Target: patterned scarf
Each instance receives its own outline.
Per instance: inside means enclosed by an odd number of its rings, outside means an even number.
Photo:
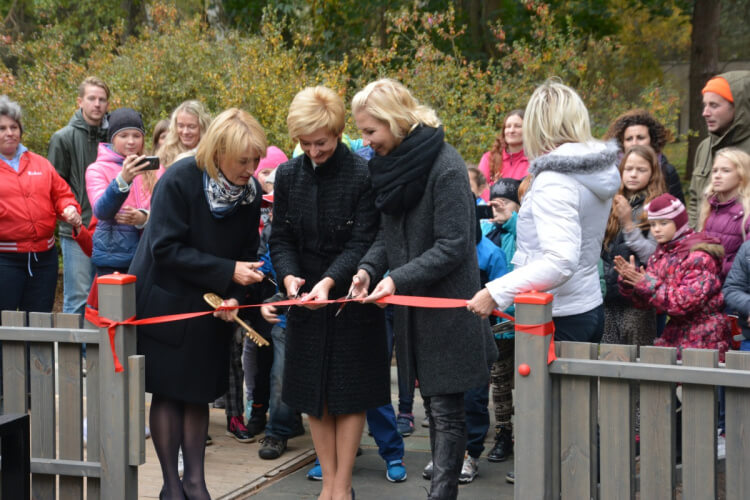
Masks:
[[[204,170],[203,175],[204,192],[212,214],[215,218],[220,219],[232,214],[240,205],[246,205],[250,204],[254,201],[256,194],[256,189],[252,178],[246,186],[240,186],[230,183],[220,171],[218,173],[218,179],[212,179]]]

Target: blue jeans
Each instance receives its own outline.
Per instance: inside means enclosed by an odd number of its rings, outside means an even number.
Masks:
[[[3,282],[0,288],[0,310],[17,310],[29,312],[52,312],[58,273],[58,251],[54,248],[44,252],[18,253],[0,253],[0,278]]]
[[[479,458],[484,449],[483,443],[490,426],[490,418],[488,409],[489,399],[489,384],[484,386],[468,390],[464,394],[464,404],[466,416],[467,440],[466,449],[471,457],[475,458]]]
[[[404,444],[402,436],[399,434],[396,423],[396,418],[392,404],[387,404],[376,408],[367,410],[366,414],[367,424],[378,446],[379,455],[387,462],[402,459],[404,455]]]
[[[400,414],[410,414],[413,412],[414,386],[409,387],[404,377],[399,374],[398,377],[398,386],[399,394],[398,413]],[[394,338],[395,333],[393,327],[393,306],[389,305],[385,309],[386,328],[387,334],[388,344],[389,360],[392,355]]]
[[[265,435],[280,439],[287,439],[292,435],[296,420],[296,412],[282,401],[282,397],[283,378],[285,359],[285,347],[286,343],[285,329],[277,325],[273,325],[271,332],[273,351],[273,360],[270,377],[269,419],[265,431]]]
[[[604,321],[604,305],[600,305],[589,311],[578,314],[553,318],[555,328],[554,337],[554,341],[570,341],[599,343],[603,335]]]
[[[81,249],[77,242],[71,238],[62,236],[60,240],[63,257],[63,312],[79,314],[83,315],[86,302],[95,274],[95,268],[90,259]]]

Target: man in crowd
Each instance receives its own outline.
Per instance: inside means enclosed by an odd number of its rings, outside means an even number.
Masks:
[[[97,159],[98,142],[106,142],[108,101],[110,96],[109,88],[103,81],[95,77],[87,77],[80,85],[77,100],[78,109],[67,125],[53,134],[49,144],[48,158],[62,177],[69,184],[74,195],[80,205],[83,224],[89,226],[92,214],[92,209],[87,196],[85,178],[85,169]],[[72,227],[67,224],[60,224],[59,233],[63,257],[64,284],[63,312],[83,314],[87,296],[94,277],[94,266],[72,238]]]
[[[711,172],[715,154],[718,150],[728,147],[736,147],[750,154],[750,71],[731,71],[719,75],[709,80],[703,90],[703,116],[706,122],[709,134],[699,145],[696,153],[692,177],[689,190],[688,210],[690,226],[695,228],[699,217],[700,202],[711,177]]]

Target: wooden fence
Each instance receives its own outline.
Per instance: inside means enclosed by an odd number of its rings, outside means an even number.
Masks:
[[[551,323],[551,295],[534,293],[520,295],[516,302],[515,373],[515,499],[634,499],[671,499],[680,491],[683,499],[714,499],[720,489],[728,499],[750,499],[750,352],[727,352],[725,367],[718,365],[718,352],[714,350],[686,349],[679,364],[675,348],[641,347],[639,360],[634,346],[560,342],[555,346],[558,359],[548,365],[551,337],[544,326]],[[719,485],[717,451],[717,385],[726,387],[726,438],[725,485]],[[677,435],[675,390],[681,383],[681,435]],[[640,409],[640,451],[636,450],[636,400]],[[681,465],[678,459],[677,440],[681,440]]]
[[[108,499],[137,499],[138,465],[145,463],[144,421],[145,417],[144,358],[136,355],[135,327],[117,326],[114,343],[118,358],[123,361],[124,371],[116,374],[107,329],[81,329],[79,315],[28,313],[28,326],[25,312],[3,311],[0,338],[2,345],[3,414],[31,413],[31,490],[33,499],[84,499],[84,489],[87,500]],[[127,275],[99,277],[99,303],[101,316],[117,321],[135,316],[135,278]],[[83,373],[81,346],[86,343],[85,377]],[[87,423],[86,440],[84,444],[84,418]],[[12,458],[3,456],[3,464]]]

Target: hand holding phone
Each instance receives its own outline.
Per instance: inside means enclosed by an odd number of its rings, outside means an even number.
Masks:
[[[145,156],[143,161],[138,165],[141,167],[141,171],[148,170],[158,170],[160,166],[160,160],[158,156]]]

